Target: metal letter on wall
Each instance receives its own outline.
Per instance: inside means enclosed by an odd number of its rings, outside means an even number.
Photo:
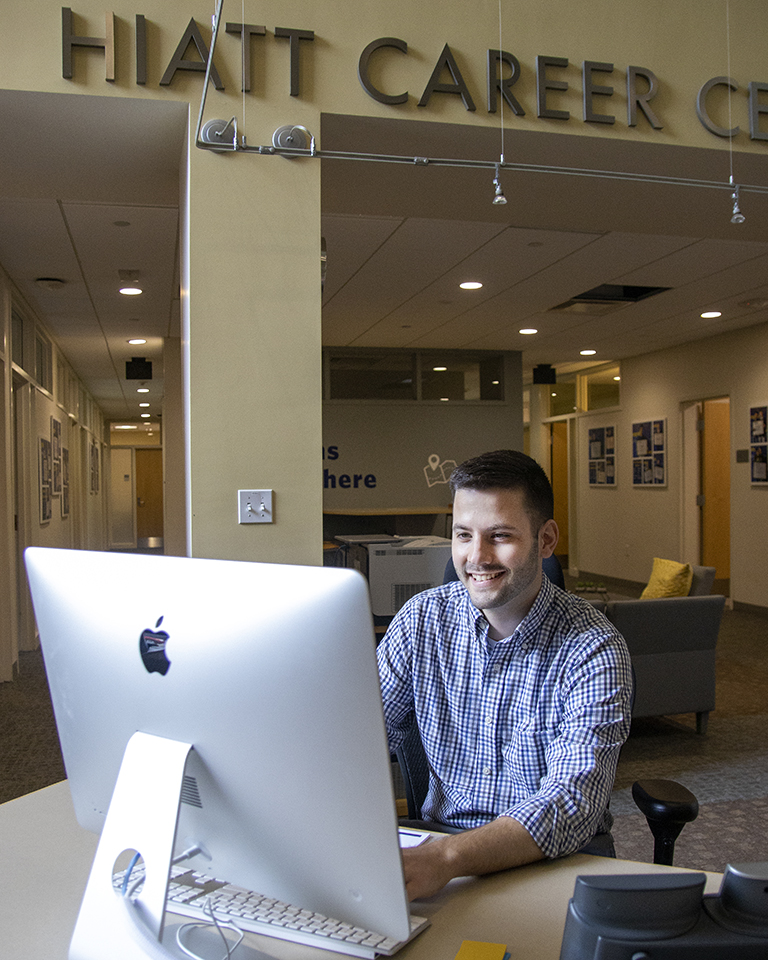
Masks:
[[[314,31],[276,27],[274,32],[275,38],[289,38],[290,66],[290,96],[299,96],[300,90],[300,48],[299,44],[301,40],[314,41]]]
[[[71,80],[73,76],[72,57],[72,47],[95,47],[104,49],[105,57],[105,79],[111,82],[115,81],[115,51],[114,34],[115,18],[113,13],[105,13],[105,37],[97,37],[81,36],[73,34],[73,18],[71,8],[62,7],[62,78]]]
[[[475,106],[449,45],[446,43],[421,98],[418,102],[418,106],[427,106],[433,92],[437,92],[460,95],[467,111],[475,111]],[[454,82],[452,84],[440,82],[440,76],[445,68],[448,69]]]
[[[369,63],[374,52],[385,47],[391,47],[399,50],[407,55],[408,48],[406,42],[397,38],[385,37],[373,41],[366,46],[361,55],[358,64],[358,79],[364,90],[376,101],[385,104],[399,104],[407,102],[408,92],[395,95],[388,95],[377,89],[370,80],[369,71]]]
[[[606,96],[612,96],[614,91],[612,86],[594,84],[593,73],[598,72],[612,73],[614,68],[612,63],[589,61],[584,61],[582,66],[583,82],[583,118],[585,122],[611,124],[615,123],[615,116],[596,113],[593,109],[593,97],[597,95]]]
[[[717,125],[712,121],[707,112],[706,99],[709,93],[715,86],[722,85],[729,87],[731,91],[736,92],[739,88],[737,83],[729,77],[721,76],[710,79],[702,86],[698,93],[696,109],[699,120],[708,131],[718,136],[726,138],[735,137],[740,131],[739,125],[729,130]]]
[[[497,108],[497,90],[501,91],[504,100],[516,116],[525,116],[525,111],[511,92],[511,87],[519,80],[521,73],[521,68],[518,59],[513,55],[505,51],[488,49],[487,54],[487,108],[489,113],[495,113]],[[500,76],[502,63],[507,64],[511,69],[511,75],[505,79]]]
[[[759,118],[760,114],[768,114],[768,105],[760,103],[758,97],[759,93],[768,91],[768,83],[750,82],[748,89],[749,95],[750,138],[753,140],[768,140],[768,133],[762,132],[759,128]]]
[[[225,29],[228,34],[239,34],[241,38],[242,50],[241,49],[242,72],[241,92],[248,93],[251,89],[251,50],[250,37],[255,36],[264,36],[266,32],[266,27],[262,25],[257,25],[227,22]]]
[[[537,114],[539,118],[544,118],[568,120],[570,116],[569,111],[558,110],[547,107],[546,101],[547,95],[547,90],[556,90],[565,91],[569,88],[567,81],[557,81],[547,78],[546,73],[547,66],[566,68],[569,62],[567,58],[536,56],[537,82]]]
[[[193,17],[189,23],[182,37],[160,82],[160,85],[170,85],[177,70],[205,72],[207,67],[208,57],[208,50],[199,28]],[[196,61],[183,59],[189,44],[193,42],[202,60]],[[210,75],[216,89],[225,90],[215,67],[212,63]]]
[[[637,109],[638,105],[653,129],[662,129],[662,125],[649,105],[649,101],[655,97],[659,89],[659,83],[655,74],[647,68],[633,66],[629,66],[627,70],[627,98],[628,126],[633,127],[637,125]],[[637,76],[645,79],[648,85],[647,93],[637,94]]]

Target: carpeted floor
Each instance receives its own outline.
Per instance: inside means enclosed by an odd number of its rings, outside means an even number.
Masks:
[[[710,716],[708,734],[697,736],[693,715],[636,720],[622,753],[611,807],[615,817],[614,836],[619,857],[643,861],[652,860],[653,840],[645,820],[631,800],[631,784],[637,778],[676,779],[695,792],[701,806],[698,820],[686,826],[676,845],[676,865],[721,872],[727,863],[768,861],[768,617],[751,612],[725,610],[718,646],[717,708]],[[0,803],[65,778],[41,657],[38,652],[21,654],[18,680],[0,685]]]

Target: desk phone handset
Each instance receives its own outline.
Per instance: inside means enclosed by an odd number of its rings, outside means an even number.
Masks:
[[[768,862],[727,866],[718,895],[703,895],[706,877],[703,873],[675,873],[632,875],[578,876],[569,906],[559,960],[735,960],[764,960],[768,955]]]

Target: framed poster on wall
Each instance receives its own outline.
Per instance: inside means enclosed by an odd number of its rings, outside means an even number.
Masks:
[[[588,481],[590,486],[615,486],[616,480],[615,455],[615,426],[605,426],[607,427],[591,428],[588,432],[589,453],[588,464]]]
[[[768,484],[768,405],[750,407],[750,460],[751,482],[754,485]]]
[[[99,492],[100,482],[100,451],[99,446],[96,440],[92,440],[90,447],[90,486],[91,492],[95,494]]]
[[[70,493],[69,482],[69,452],[67,448],[62,448],[61,453],[61,476],[62,484],[60,505],[61,503],[61,515],[62,519],[66,519],[69,515],[70,511],[70,502],[69,497]]]
[[[632,423],[632,440],[633,486],[666,486],[667,481],[666,476],[667,465],[666,458],[666,418]]]
[[[61,493],[61,422],[52,416],[50,421],[51,423],[51,463],[52,467],[51,494],[58,497]]]
[[[51,440],[46,438],[40,438],[39,455],[39,490],[40,524],[49,523],[52,517],[51,470]]]

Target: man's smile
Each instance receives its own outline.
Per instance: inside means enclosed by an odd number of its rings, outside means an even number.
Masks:
[[[467,575],[475,582],[484,582],[495,579],[503,575],[505,573],[504,569],[494,572],[477,573],[471,572],[467,572]]]

